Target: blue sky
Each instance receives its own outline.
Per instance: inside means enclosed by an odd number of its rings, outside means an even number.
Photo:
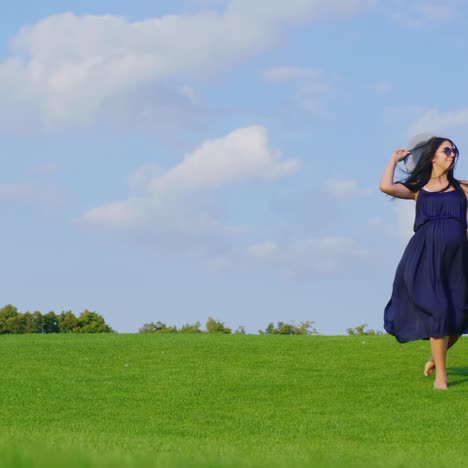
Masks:
[[[159,320],[178,325],[214,317],[235,328],[242,325],[253,334],[270,322],[311,320],[322,334],[344,334],[347,328],[365,323],[381,330],[383,309],[389,298],[394,271],[411,233],[414,202],[392,202],[377,189],[380,177],[392,151],[420,132],[451,136],[462,151],[456,174],[468,179],[468,164],[463,156],[468,148],[468,102],[465,96],[468,6],[462,1],[269,0],[218,0],[138,1],[67,2],[46,1],[20,1],[3,8],[0,23],[0,206],[2,221],[1,302],[14,304],[22,311],[96,310],[119,332],[134,332],[146,322]]]

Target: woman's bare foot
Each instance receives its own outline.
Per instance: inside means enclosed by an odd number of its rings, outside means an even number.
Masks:
[[[443,380],[438,381],[437,379],[434,383],[434,389],[439,390],[448,390],[447,381]]]
[[[424,374],[425,376],[429,376],[432,375],[435,369],[435,364],[433,360],[431,359],[428,361],[427,361],[424,367]]]

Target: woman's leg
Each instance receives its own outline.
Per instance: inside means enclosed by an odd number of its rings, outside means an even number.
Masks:
[[[445,390],[447,389],[446,357],[449,338],[447,335],[447,337],[437,338],[430,338],[431,345],[432,355],[436,369],[436,378],[434,384],[434,389]]]
[[[429,360],[426,363],[424,369],[424,375],[427,376],[432,375],[433,371],[434,371],[436,366],[435,365],[433,357],[431,356]],[[460,337],[460,335],[452,335],[454,336],[449,336],[447,348],[447,350],[451,348],[458,340]]]

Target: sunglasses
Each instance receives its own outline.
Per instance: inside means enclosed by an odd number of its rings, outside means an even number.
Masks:
[[[447,157],[451,156],[453,152],[454,157],[458,157],[459,153],[459,152],[458,148],[454,147],[454,148],[449,147],[445,147],[444,149],[443,147],[443,151]]]

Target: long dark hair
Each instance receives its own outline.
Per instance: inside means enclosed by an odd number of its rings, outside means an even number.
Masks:
[[[431,177],[432,171],[432,161],[436,152],[442,143],[446,141],[450,142],[455,149],[456,146],[451,139],[442,137],[432,137],[427,141],[411,149],[412,151],[421,150],[421,156],[415,167],[411,172],[407,172],[407,177],[399,182],[404,185],[413,192],[417,192],[427,184]],[[454,178],[454,169],[457,157],[455,158],[452,165],[447,174],[448,178],[448,185],[439,192],[444,192],[452,186],[457,190],[464,193],[460,185],[459,181]]]

